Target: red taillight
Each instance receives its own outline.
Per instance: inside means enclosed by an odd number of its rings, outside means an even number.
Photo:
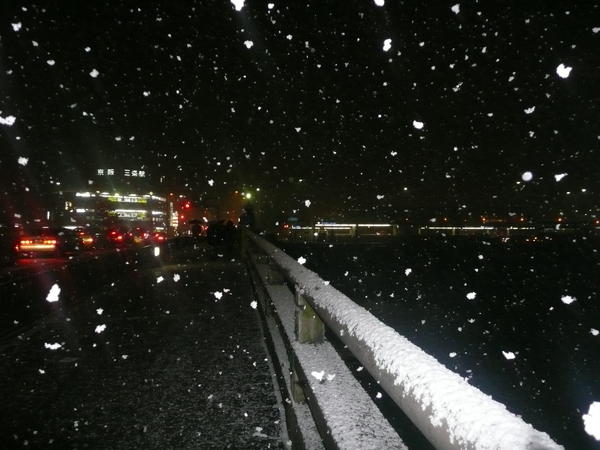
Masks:
[[[116,237],[117,240],[121,240],[124,238],[122,237],[124,236],[120,235]]]
[[[28,245],[33,244],[33,241],[28,239],[22,239],[20,242],[21,245]]]

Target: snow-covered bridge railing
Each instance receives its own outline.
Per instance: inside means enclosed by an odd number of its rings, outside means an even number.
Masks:
[[[315,419],[320,436],[326,448],[353,449],[378,448],[406,448],[400,439],[330,345],[324,339],[324,326],[332,330],[432,444],[437,450],[545,450],[564,449],[545,433],[538,431],[452,371],[377,319],[373,315],[286,254],[280,249],[250,232],[250,268],[262,281],[261,309],[276,322],[281,335],[291,362],[279,361],[283,365],[288,364],[292,377],[287,382],[294,401],[306,400]],[[308,449],[314,444],[304,442]]]

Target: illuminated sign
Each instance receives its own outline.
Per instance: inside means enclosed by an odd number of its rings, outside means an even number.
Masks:
[[[126,197],[122,196],[108,196],[107,199],[112,202],[129,203],[136,203],[145,204],[147,203],[147,199],[142,197],[134,196],[130,196]]]
[[[115,211],[120,218],[127,218],[132,219],[145,220],[147,216],[147,212],[143,210],[131,210],[117,209]]]
[[[139,169],[123,169],[122,175],[126,177],[146,177],[146,171]],[[112,176],[116,175],[116,170],[111,168],[105,169],[100,167],[97,171],[97,175],[102,176]]]

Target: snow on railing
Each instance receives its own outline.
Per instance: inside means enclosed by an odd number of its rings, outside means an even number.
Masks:
[[[323,280],[315,273],[307,269],[275,246],[256,235],[250,235],[254,241],[274,262],[326,325],[333,331],[379,383],[432,444],[439,450],[556,450],[565,448],[556,443],[545,433],[537,430],[509,411],[501,404],[471,385],[464,379],[441,364],[434,358],[381,322],[365,309],[352,302],[349,298]]]

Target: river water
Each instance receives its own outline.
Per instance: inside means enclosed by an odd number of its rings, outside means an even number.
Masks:
[[[600,401],[600,306],[598,298],[600,287],[600,241],[596,235],[556,235],[537,238],[452,237],[404,237],[392,242],[362,242],[278,243],[291,257],[306,259],[306,266],[377,317],[484,392],[568,449],[600,449],[600,443],[586,433],[582,417],[594,401]]]

